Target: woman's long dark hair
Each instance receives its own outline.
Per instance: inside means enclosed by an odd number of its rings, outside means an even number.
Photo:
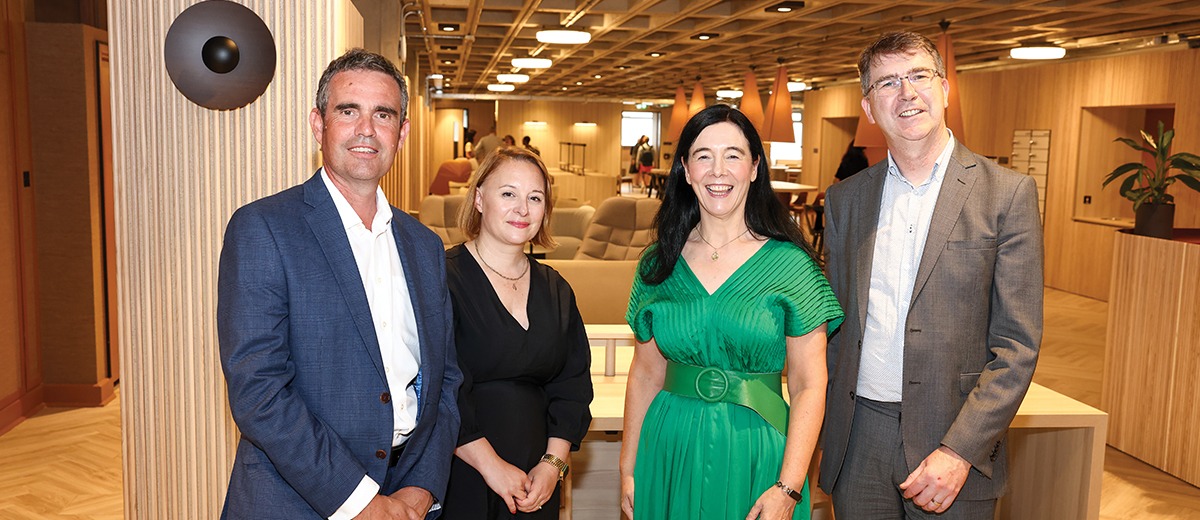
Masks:
[[[754,235],[794,243],[816,260],[818,256],[771,187],[769,170],[761,138],[748,118],[738,110],[722,104],[715,104],[694,115],[683,128],[666,185],[664,201],[655,219],[657,231],[656,244],[645,253],[648,257],[639,273],[645,283],[655,285],[664,281],[673,271],[689,235],[699,222],[701,210],[695,193],[685,179],[684,164],[696,139],[705,128],[717,123],[728,122],[738,127],[749,143],[751,159],[757,163],[755,180],[750,184],[745,205],[745,223]]]

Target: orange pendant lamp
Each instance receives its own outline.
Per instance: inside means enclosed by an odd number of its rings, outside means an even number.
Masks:
[[[751,122],[755,128],[761,135],[764,129],[764,112],[753,68],[744,75],[743,94],[739,106],[739,108],[743,113]]]
[[[948,105],[946,109],[945,116],[947,126],[952,132],[956,140],[961,143],[965,143],[965,137],[962,107],[959,94],[956,67],[956,60],[954,55],[953,46],[950,35],[946,32],[950,22],[942,21],[943,33],[938,37],[937,48],[943,59],[946,71],[946,79],[949,84]]]
[[[788,77],[781,57],[778,61],[780,65],[774,82],[772,92],[765,110],[764,127],[761,138],[765,141],[780,142],[795,142],[792,117],[791,97],[787,87]]]
[[[681,85],[676,88],[675,99],[668,127],[667,138],[669,142],[677,142],[683,129],[689,119],[687,99],[684,87]]]
[[[688,117],[690,118],[704,109],[707,105],[704,98],[704,90],[698,75],[697,80],[694,86],[688,111]]]

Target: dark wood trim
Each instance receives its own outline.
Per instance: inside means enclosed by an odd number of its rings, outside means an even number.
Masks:
[[[106,378],[94,384],[44,384],[45,403],[49,406],[67,407],[102,406],[111,401],[115,396],[113,383],[111,379]]]
[[[26,392],[6,406],[0,409],[0,435],[6,433],[26,419],[33,416],[45,406],[43,396],[43,388],[39,386]]]

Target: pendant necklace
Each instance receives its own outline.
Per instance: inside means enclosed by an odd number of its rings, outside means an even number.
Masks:
[[[524,270],[516,277],[509,277],[489,265],[481,253],[478,246],[478,242],[476,240],[473,244],[477,255],[485,267],[502,278],[511,282],[511,287],[515,292],[517,289],[517,282],[523,278],[529,269],[529,263],[526,259]]]
[[[702,241],[710,247],[714,249],[710,257],[713,262],[719,259],[719,250],[740,238],[749,231],[748,228],[744,231],[718,247],[709,242],[703,235],[700,229],[697,229],[697,234]]]

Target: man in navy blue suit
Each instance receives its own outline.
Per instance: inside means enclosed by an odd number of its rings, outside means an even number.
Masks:
[[[227,228],[219,267],[217,319],[221,357],[233,418],[242,431],[222,518],[380,518],[431,519],[439,515],[460,421],[455,401],[462,376],[455,361],[451,305],[445,283],[443,245],[435,234],[389,203],[379,186],[409,130],[405,81],[387,58],[355,48],[331,63],[323,74],[309,122],[322,151],[324,166],[303,184],[246,205],[233,214]]]

